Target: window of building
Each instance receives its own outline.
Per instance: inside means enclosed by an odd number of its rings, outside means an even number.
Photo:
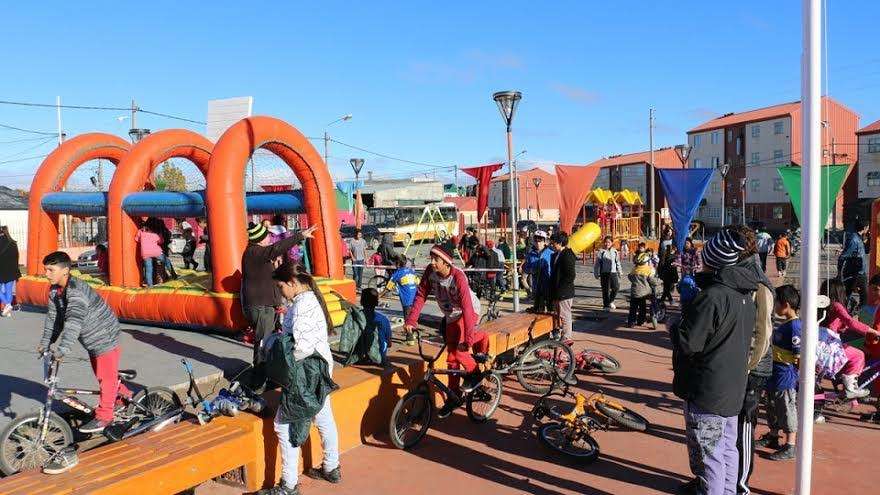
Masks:
[[[784,189],[784,185],[782,179],[777,177],[778,178],[774,178],[774,182],[773,189],[775,191],[783,191]]]
[[[875,171],[867,173],[867,183],[868,187],[876,187],[880,186],[880,172]]]
[[[774,206],[772,211],[773,215],[773,218],[777,220],[781,220],[783,219],[783,215],[784,209],[782,206]]]
[[[868,145],[867,150],[868,153],[880,153],[880,137],[874,137],[867,140]]]
[[[720,132],[718,131],[713,131],[710,136],[711,144],[715,145],[719,144],[720,138]]]
[[[752,152],[751,155],[751,159],[750,163],[754,166],[759,164],[760,160],[760,153],[758,152]]]
[[[784,130],[784,125],[782,121],[779,121],[774,123],[774,133],[775,135],[779,135],[783,134]]]
[[[717,156],[713,156],[711,160],[711,166],[714,168],[716,168],[720,166],[720,157]]]
[[[760,136],[760,125],[758,124],[753,124],[751,128],[751,136],[754,138],[759,138]]]
[[[742,144],[742,139],[739,137],[737,137],[736,142],[736,154],[737,156],[741,156],[743,155]]]
[[[750,190],[753,192],[758,192],[760,185],[760,180],[758,179],[752,179],[750,183]]]
[[[711,184],[711,189],[712,193],[716,193],[720,192],[720,187],[719,182],[715,181],[714,180]]]
[[[782,165],[783,163],[783,151],[781,150],[774,150],[773,154],[774,164],[778,165]]]
[[[693,168],[702,168],[702,160],[698,158],[694,158],[693,161]]]
[[[727,142],[729,143],[733,141],[733,135],[732,130],[728,130],[727,133]]]
[[[698,149],[701,147],[701,135],[694,135],[693,138],[693,148]]]

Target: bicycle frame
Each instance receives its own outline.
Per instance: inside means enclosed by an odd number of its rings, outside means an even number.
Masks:
[[[419,355],[427,364],[428,369],[422,381],[416,388],[426,388],[429,392],[432,385],[435,387],[447,397],[454,397],[461,399],[459,395],[437,378],[437,375],[458,376],[463,376],[467,374],[466,370],[458,369],[439,369],[435,368],[435,363],[447,348],[447,345],[445,341],[436,355],[432,357],[426,356],[423,351],[419,330],[414,330],[414,335],[417,341]]]

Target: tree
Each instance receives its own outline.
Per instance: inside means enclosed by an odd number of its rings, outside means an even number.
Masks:
[[[173,191],[187,191],[186,179],[181,169],[171,162],[165,162],[156,177],[156,190]]]

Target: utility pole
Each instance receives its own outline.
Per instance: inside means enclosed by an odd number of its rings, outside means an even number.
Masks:
[[[831,211],[832,213],[832,229],[837,229],[837,199],[838,195],[835,196]],[[836,165],[835,142],[834,136],[831,139],[831,162],[832,166]],[[830,239],[830,233],[831,232],[827,233],[826,244]],[[826,185],[830,185],[830,181],[826,181]]]
[[[747,178],[741,178],[741,188],[742,206],[741,213],[742,213],[741,217],[742,225],[746,226],[746,194]]]
[[[649,108],[649,135],[650,157],[650,238],[656,238],[655,199],[655,174],[654,151],[653,140],[654,118],[654,108]]]
[[[328,151],[330,138],[329,133],[326,129],[324,135],[324,158],[325,164],[328,168],[329,170]]]
[[[458,165],[455,165],[454,172],[454,178],[455,192],[457,198],[459,196],[458,181]]]
[[[131,128],[133,129],[137,129],[136,117],[137,113],[137,108],[136,103],[134,99],[132,99],[131,106]]]

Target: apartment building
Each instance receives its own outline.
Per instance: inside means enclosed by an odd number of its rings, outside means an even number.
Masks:
[[[704,202],[695,217],[714,227],[720,226],[724,212],[725,223],[739,223],[762,224],[769,230],[780,231],[796,225],[797,220],[776,168],[802,164],[801,109],[800,102],[791,102],[738,113],[729,113],[703,123],[688,131],[688,144],[691,148],[687,166],[698,168],[712,168],[716,171]],[[824,97],[822,102],[823,138],[823,164],[855,164],[858,159],[855,134],[858,128],[859,118],[857,114],[832,98]],[[857,187],[855,174],[851,172],[838,199],[831,224],[842,227],[844,219],[843,210],[846,204],[857,202]],[[723,164],[729,164],[726,180],[722,180],[720,172]]]
[[[868,218],[870,214],[870,205],[872,201],[880,196],[880,120],[879,120],[857,131],[858,157],[858,175],[857,179],[858,189],[858,205],[854,209],[861,218]]]
[[[559,222],[559,205],[556,174],[537,167],[529,170],[519,170],[517,174],[519,207],[518,220],[532,220],[538,222]],[[489,196],[488,200],[489,214],[493,222],[500,222],[503,213],[509,212],[509,189],[510,183],[509,174],[503,174],[493,178],[489,187]]]
[[[593,189],[600,188],[615,191],[626,189],[638,192],[648,208],[650,201],[650,172],[651,154],[649,150],[634,153],[615,155],[596,160],[587,166],[601,167],[593,185]],[[683,145],[673,147],[666,147],[654,150],[654,161],[656,169],[669,168],[682,168],[686,165],[681,153]],[[656,190],[655,195],[655,205],[658,211],[665,205],[665,195],[658,175],[655,179]]]

